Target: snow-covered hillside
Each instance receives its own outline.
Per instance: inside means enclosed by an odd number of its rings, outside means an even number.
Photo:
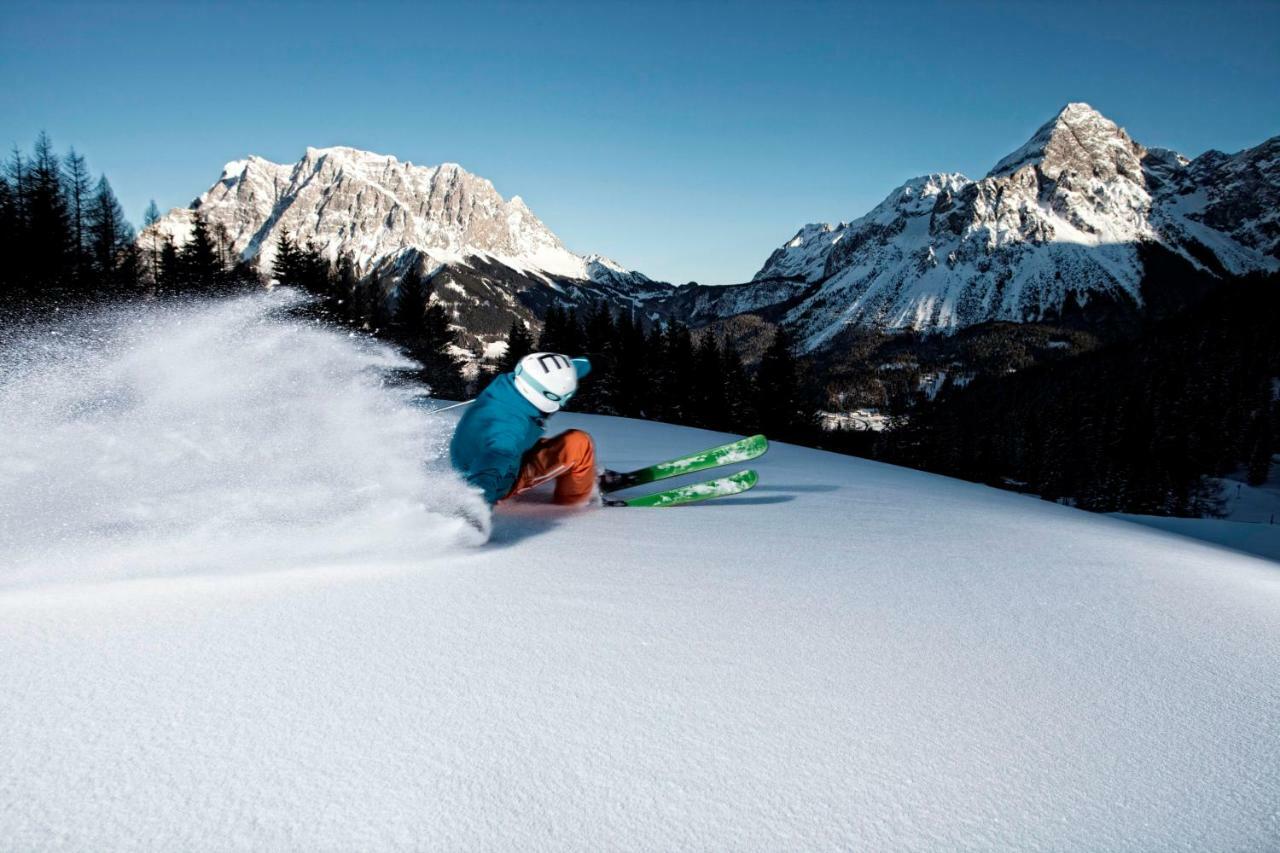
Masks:
[[[1135,306],[1145,304],[1143,247],[1159,247],[1197,268],[1235,273],[1280,268],[1276,202],[1280,197],[1280,137],[1233,156],[1211,151],[1192,162],[1167,149],[1147,149],[1087,104],[1069,104],[979,181],[949,172],[910,179],[865,216],[848,223],[807,225],[770,256],[755,278],[760,283],[783,277],[821,284],[784,315],[808,350],[823,346],[849,324],[891,328],[952,329],[989,320],[1035,321],[1059,317],[1066,306],[1101,298]]]
[[[126,310],[29,332],[0,351],[0,758],[0,846],[15,849],[970,849],[1137,850],[1274,849],[1280,830],[1280,569],[1275,564],[1128,523],[944,478],[780,444],[758,463],[763,484],[745,496],[678,510],[560,510],[536,499],[498,509],[487,546],[454,516],[476,506],[440,459],[452,424],[378,378],[394,357],[382,347],[273,314],[291,298],[279,292],[224,302]],[[606,462],[621,468],[719,441],[718,434],[612,418],[560,415],[554,426],[590,429]]]

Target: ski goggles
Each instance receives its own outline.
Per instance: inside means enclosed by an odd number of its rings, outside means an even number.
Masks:
[[[556,403],[562,406],[566,404],[576,393],[576,388],[575,390],[563,395],[558,394],[548,389],[530,374],[523,370],[523,365],[517,365],[513,375],[521,378],[537,392],[549,401]]]

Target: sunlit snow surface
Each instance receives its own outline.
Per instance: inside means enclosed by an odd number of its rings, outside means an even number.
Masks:
[[[4,580],[0,599],[0,849],[299,850],[459,849],[1270,850],[1280,841],[1280,578],[1276,565],[1155,530],[957,481],[779,444],[755,462],[763,481],[753,492],[706,505],[664,510],[560,510],[538,499],[498,509],[489,546],[467,548],[450,510],[465,507],[456,479],[432,466],[447,432],[377,381],[387,354],[329,332],[266,318],[260,299],[179,311],[180,326],[145,312],[86,358],[45,354],[5,374],[4,430],[20,439],[4,461]],[[717,443],[717,434],[619,419],[562,415],[552,425],[590,429],[606,462],[622,468]]]

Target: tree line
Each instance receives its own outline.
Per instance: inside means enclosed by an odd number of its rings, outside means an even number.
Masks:
[[[818,393],[809,365],[797,357],[789,334],[779,327],[755,370],[749,370],[732,340],[722,341],[708,331],[695,335],[685,324],[675,321],[642,325],[628,311],[614,310],[602,301],[580,312],[576,307],[553,305],[547,312],[536,350],[586,355],[592,362],[593,372],[570,403],[572,409],[592,413],[656,420],[726,432],[746,434],[763,432],[782,440],[810,442],[817,438]],[[507,349],[498,369],[509,370],[535,346],[531,336],[519,321],[514,321],[507,336]]]
[[[756,370],[748,370],[734,345],[704,333],[695,337],[685,324],[650,324],[602,304],[585,307],[552,305],[537,340],[520,322],[512,323],[506,354],[498,365],[482,364],[472,382],[466,382],[449,312],[436,300],[415,265],[409,265],[394,288],[385,292],[375,283],[361,280],[348,257],[328,259],[313,244],[302,245],[286,232],[278,243],[270,275],[281,283],[297,286],[318,298],[310,310],[330,320],[369,331],[403,348],[421,367],[418,374],[438,396],[461,399],[477,391],[498,370],[508,370],[534,347],[591,357],[594,373],[571,404],[578,411],[652,419],[731,432],[765,431],[776,437],[803,440],[816,437],[816,396],[807,365],[796,358],[788,335],[780,329]],[[230,235],[194,211],[190,234],[180,246],[166,236],[141,247],[105,175],[93,181],[84,158],[73,150],[61,157],[43,132],[29,154],[13,151],[0,177],[0,251],[11,262],[0,266],[0,291],[13,305],[145,296],[224,293],[261,281],[259,273],[244,263],[232,249]],[[161,218],[153,200],[145,215],[144,228]]]
[[[143,283],[149,282],[152,292],[157,295],[195,294],[215,295],[238,291],[245,287],[261,284],[257,272],[234,251],[230,236],[221,224],[211,226],[197,211],[193,217],[191,236],[178,248],[172,238],[166,235],[162,241],[153,240],[150,249],[145,251],[149,276]],[[146,225],[151,225],[160,217],[153,201],[146,214]]]
[[[197,212],[190,237],[178,248],[170,238],[146,251],[138,246],[136,236],[105,174],[94,179],[83,156],[73,149],[59,156],[47,134],[41,132],[29,154],[13,149],[0,172],[0,252],[7,262],[0,266],[0,302],[24,308],[151,295],[222,292],[257,282],[257,275],[234,254],[226,229],[211,226]],[[153,200],[145,215],[144,225],[150,225],[161,217]]]
[[[302,310],[331,322],[366,331],[399,347],[420,365],[412,377],[426,383],[436,397],[462,400],[471,389],[463,377],[463,362],[448,312],[438,301],[432,301],[430,285],[421,275],[415,263],[410,263],[390,292],[384,293],[377,282],[364,280],[358,274],[350,257],[344,255],[331,262],[315,245],[299,243],[289,232],[283,232],[277,244],[270,273],[271,278],[283,285],[294,286],[315,297],[315,302]]]
[[[885,460],[967,479],[1021,490],[1091,510],[1163,515],[1212,515],[1220,509],[1218,490],[1205,478],[1241,472],[1255,485],[1267,481],[1280,435],[1280,275],[1256,275],[1223,284],[1192,308],[1158,323],[1144,333],[1077,357],[1003,376],[983,376],[929,404],[915,407],[901,425],[860,448]]]
[[[270,275],[318,297],[308,310],[400,345],[421,367],[414,372],[440,397],[463,400],[533,349],[587,355],[594,372],[569,407],[578,411],[649,419],[736,433],[764,432],[775,438],[866,456],[1036,494],[1094,510],[1197,515],[1216,511],[1218,495],[1206,478],[1243,470],[1254,484],[1266,481],[1280,437],[1280,334],[1280,279],[1258,276],[1217,286],[1201,302],[1135,335],[1087,353],[1011,372],[993,371],[909,408],[885,434],[824,432],[817,426],[825,369],[797,356],[787,330],[778,327],[758,364],[748,366],[731,339],[675,322],[654,323],[609,305],[552,305],[537,336],[519,320],[511,323],[505,355],[495,364],[482,361],[466,380],[451,316],[413,262],[388,285],[363,280],[348,257],[331,258],[285,234],[279,243]],[[83,156],[73,150],[60,156],[42,132],[29,153],[12,151],[0,176],[0,307],[189,293],[214,294],[261,283],[261,272],[240,261],[225,231],[194,212],[189,237],[179,246],[164,238],[141,249],[105,175],[94,179]],[[153,201],[144,224],[160,218]]]
[[[365,329],[401,347],[422,366],[417,375],[441,398],[462,399],[479,392],[496,373],[511,371],[522,357],[536,350],[588,356],[593,372],[569,404],[572,411],[648,419],[736,433],[765,432],[779,439],[816,442],[818,389],[809,364],[798,358],[786,330],[779,329],[755,370],[749,370],[735,346],[708,333],[697,335],[680,322],[643,323],[627,312],[601,302],[584,307],[556,303],[548,309],[537,336],[520,320],[513,320],[507,336],[505,354],[495,363],[480,362],[471,382],[465,381],[451,317],[414,265],[409,266],[393,289],[384,292],[373,284],[360,281],[347,258],[331,263],[313,245],[299,245],[288,233],[281,236],[271,274],[280,283],[295,285],[317,297],[314,310],[332,320]]]
[[[121,294],[136,292],[140,276],[140,257],[134,245],[135,235],[105,175],[94,180],[84,157],[72,149],[64,156],[57,154],[47,134],[40,133],[29,155],[16,148],[11,152],[0,175],[0,256],[6,259],[0,267],[0,294],[13,303],[27,303],[71,296],[98,298],[106,293]]]

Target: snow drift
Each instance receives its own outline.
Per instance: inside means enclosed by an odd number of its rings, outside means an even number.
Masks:
[[[0,651],[0,846],[16,849],[967,849],[1140,850],[1275,849],[1280,823],[1280,570],[1273,564],[1136,525],[954,480],[780,444],[755,463],[763,483],[751,494],[674,510],[564,511],[537,499],[499,508],[488,548],[469,548],[452,514],[468,496],[448,472],[421,465],[443,445],[449,414],[423,417],[377,378],[388,351],[270,314],[282,297],[266,296],[163,312],[125,312],[32,336],[5,360],[0,430],[16,439],[3,454]],[[552,424],[592,431],[604,461],[622,468],[721,442],[722,435],[626,419],[561,415]]]

